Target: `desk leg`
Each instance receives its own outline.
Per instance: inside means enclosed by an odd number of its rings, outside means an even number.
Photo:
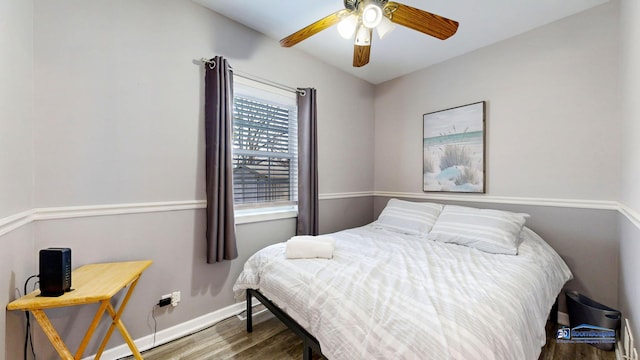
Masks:
[[[140,276],[137,277],[130,285],[130,287],[117,312],[116,312],[109,301],[106,308],[113,320],[95,356],[95,360],[99,360],[116,326],[117,326],[122,336],[127,343],[136,360],[141,360],[143,359],[131,337],[124,326],[120,318],[136,286]]]
[[[111,315],[117,317],[117,320],[114,320],[114,322],[122,336],[124,338],[136,359],[141,360],[143,359],[130,335],[126,329],[123,323],[120,319],[119,315],[116,315],[115,311],[112,307],[108,308]]]
[[[101,302],[99,309],[98,309],[90,326],[87,330],[85,336],[82,341],[75,355],[75,359],[80,360],[90,340],[106,309],[108,304],[110,306],[109,300],[105,300]]]
[[[43,310],[32,310],[31,312],[40,325],[42,329],[47,336],[54,347],[62,359],[70,360],[74,359],[72,355],[47,317]]]

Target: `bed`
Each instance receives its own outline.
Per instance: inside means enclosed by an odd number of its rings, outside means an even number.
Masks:
[[[423,218],[416,222],[407,221],[414,213],[405,209],[394,212],[390,201],[378,220],[370,225],[329,234],[336,241],[332,259],[287,259],[285,255],[286,243],[271,245],[254,254],[246,263],[234,286],[235,296],[240,300],[254,294],[305,340],[305,358],[309,357],[311,348],[330,359],[537,359],[546,340],[545,329],[547,318],[563,286],[573,275],[557,253],[536,234],[522,223],[511,240],[516,247],[515,255],[505,251],[486,251],[497,246],[460,241],[444,241],[436,236],[438,232],[457,233],[459,226],[453,231],[447,228],[452,222],[441,221],[445,226],[438,226],[440,220],[453,213],[443,206],[430,215],[426,225]],[[471,231],[476,234],[485,232],[476,223],[471,225]],[[252,325],[248,316],[248,331]]]

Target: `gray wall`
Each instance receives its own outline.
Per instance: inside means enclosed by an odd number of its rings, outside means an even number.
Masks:
[[[324,234],[364,225],[373,221],[372,210],[374,202],[373,197],[369,196],[361,197],[337,199],[326,199],[321,201],[319,210],[321,222],[319,231]]]
[[[618,303],[618,268],[619,260],[618,223],[620,215],[617,211],[530,205],[500,204],[485,202],[446,201],[438,200],[431,202],[526,213],[530,215],[526,222],[526,226],[532,229],[557,251],[571,269],[574,275],[574,279],[568,282],[565,288],[578,291],[600,302],[614,306]],[[376,197],[374,208],[374,218],[378,216],[388,201],[388,197]],[[560,311],[566,312],[564,297],[560,296]],[[424,199],[407,199],[417,201],[428,201]]]
[[[640,262],[637,257],[640,256],[640,222],[636,221],[632,222],[627,218],[620,216],[620,246],[619,289],[619,305],[624,317],[629,319],[634,336],[637,338],[640,327]]]
[[[321,233],[366,224],[377,216],[387,197],[339,195],[345,193],[396,192],[421,195],[421,152],[422,113],[482,100],[488,100],[487,196],[595,202],[619,200],[638,217],[640,197],[638,161],[639,127],[638,83],[639,6],[635,0],[616,1],[396,80],[374,87],[293,49],[282,49],[272,40],[186,0],[79,1],[65,0],[45,1],[9,0],[0,4],[0,19],[10,31],[0,33],[0,103],[0,153],[11,156],[0,156],[0,219],[35,208],[204,200],[203,167],[202,68],[192,60],[221,54],[228,57],[236,69],[291,86],[315,86],[319,94],[320,203]],[[182,291],[182,305],[158,313],[158,331],[232,304],[231,286],[245,259],[261,247],[293,235],[294,219],[238,225],[239,259],[223,264],[205,265],[202,253],[203,209],[34,221],[0,237],[0,287],[4,290],[3,305],[16,297],[15,288],[36,271],[37,249],[50,246],[72,246],[74,267],[90,262],[150,258],[155,262],[144,275],[124,317],[134,339],[151,334],[150,310],[160,295],[175,290]],[[527,205],[499,205],[490,201],[462,203],[531,213],[528,225],[545,238],[567,261],[577,278],[569,285],[608,305],[621,306],[637,329],[640,287],[637,280],[638,224],[613,211]],[[23,313],[0,314],[0,359],[11,359],[21,352],[24,320]],[[93,310],[90,306],[79,310],[58,309],[50,315],[73,349],[81,341],[75,329],[87,326]],[[39,359],[56,358],[38,326],[34,328]],[[116,334],[110,346],[123,343]],[[619,32],[620,15],[624,31]]]
[[[622,51],[620,64],[621,74],[621,86],[623,133],[622,170],[621,185],[621,201],[634,221],[630,222],[627,218],[621,219],[620,256],[621,265],[620,294],[620,302],[625,315],[630,318],[636,338],[640,335],[640,272],[638,268],[638,256],[640,252],[640,168],[640,114],[640,65],[640,10],[640,2],[632,0],[621,0],[621,47]]]
[[[33,0],[8,0],[0,2],[0,106],[0,248],[0,304],[4,307],[11,300],[17,297],[16,289],[22,292],[23,284],[27,277],[36,271],[32,262],[33,248],[32,226],[27,225],[2,236],[3,229],[15,223],[2,224],[3,218],[32,209],[33,177],[33,108],[32,104],[33,80]],[[24,314],[0,311],[0,359],[13,359],[18,354],[24,331]]]
[[[33,43],[33,1],[8,0],[0,3],[0,23],[3,27],[0,33],[0,45],[2,49],[0,56],[0,155],[0,211],[0,218],[32,208],[33,159],[32,141],[33,131],[33,112],[32,97],[34,76],[33,71],[34,52]]]
[[[204,199],[204,163],[203,106],[203,67],[194,63],[194,59],[224,54],[236,70],[293,87],[312,86],[318,89],[319,184],[320,193],[371,191],[373,187],[373,162],[370,155],[373,150],[373,86],[310,57],[294,49],[281,48],[278,43],[188,0],[135,1],[117,2],[103,0],[86,2],[55,0],[35,3],[35,155],[35,200],[39,207]]]
[[[585,210],[580,207],[510,206],[478,202],[461,202],[466,205],[518,209],[533,214],[528,224],[545,238],[567,261],[577,278],[566,286],[578,290],[597,300],[621,309],[638,336],[640,327],[640,284],[637,258],[640,251],[640,102],[640,8],[640,4],[634,0],[609,1],[609,3],[460,57],[378,86],[376,90],[375,190],[383,192],[397,192],[410,197],[421,192],[421,143],[413,134],[421,132],[423,113],[482,100],[488,101],[487,127],[487,196],[501,201],[550,203],[567,201],[597,209]],[[375,216],[387,199],[376,199]],[[616,203],[620,211],[600,210],[610,207]]]
[[[617,212],[607,210],[589,210],[567,207],[498,205],[491,203],[498,198],[502,202],[550,204],[565,201],[602,209],[601,201],[615,203],[619,195],[621,122],[619,116],[619,93],[618,73],[619,49],[619,4],[614,1],[462,56],[380,85],[376,88],[375,191],[396,193],[423,198],[430,196],[422,194],[422,140],[422,114],[483,100],[487,101],[486,144],[486,202],[476,195],[474,203],[465,202],[465,195],[449,197],[470,206],[518,209],[533,215],[527,222],[564,257],[577,278],[567,285],[611,306],[618,305],[617,283],[619,262]],[[377,209],[383,199],[376,199]]]
[[[58,0],[37,2],[12,0],[0,14],[13,32],[0,34],[3,46],[0,91],[3,106],[0,151],[11,156],[0,157],[2,189],[0,220],[26,210],[37,209],[57,210],[61,207],[145,204],[204,200],[203,67],[194,59],[224,55],[237,70],[293,87],[312,86],[318,89],[319,186],[321,194],[364,193],[373,191],[373,85],[344,73],[294,49],[283,49],[276,42],[188,0],[139,0],[123,2]],[[233,304],[231,286],[246,259],[257,249],[293,236],[295,219],[289,219],[238,225],[239,259],[222,264],[206,265],[203,253],[204,211],[196,206],[187,210],[36,220],[0,237],[5,250],[0,255],[4,305],[16,297],[14,289],[37,270],[37,250],[52,246],[71,246],[74,268],[85,263],[149,258],[155,262],[144,275],[124,317],[134,339],[151,334],[150,311],[161,295],[178,289],[183,293],[180,307],[158,313],[158,331]],[[341,198],[321,200],[321,229],[329,232],[371,221],[371,197]],[[49,315],[72,350],[82,340],[79,330],[87,326],[95,309],[89,306],[78,309],[57,309]],[[11,312],[1,333],[0,359],[17,357],[23,333],[24,314]],[[33,327],[39,359],[57,358],[38,326]],[[108,346],[124,343],[116,334]],[[92,343],[86,353],[94,353],[97,345]],[[97,334],[104,333],[107,324],[102,324]]]
[[[483,100],[487,101],[486,143],[487,195],[498,196],[598,200],[617,200],[619,179],[621,123],[619,119],[618,54],[618,2],[612,2],[400,78],[376,86],[375,109],[375,191],[422,193],[422,148],[423,114]]]
[[[156,311],[159,331],[235,303],[231,288],[248,257],[260,248],[290,237],[295,227],[295,219],[241,225],[237,227],[239,259],[212,265],[206,264],[204,252],[204,210],[186,211],[130,215],[108,216],[37,222],[35,226],[36,249],[51,246],[67,246],[72,248],[74,267],[88,263],[150,259],[155,262],[143,275],[124,315],[124,321],[133,338],[140,338],[153,332],[153,324],[149,321],[152,307],[162,295],[174,291],[181,291],[182,300],[178,307]],[[76,349],[81,340],[81,332],[73,330],[87,328],[96,309],[95,305],[81,308],[64,308],[48,312],[57,328],[64,331],[63,337],[71,349]],[[38,347],[38,358],[56,358],[42,332],[36,326],[35,331]],[[118,334],[111,340],[110,347],[123,343]],[[97,347],[95,338],[86,355],[94,354]]]

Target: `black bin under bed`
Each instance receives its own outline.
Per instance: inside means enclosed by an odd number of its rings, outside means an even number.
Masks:
[[[611,308],[597,302],[575,291],[565,291],[571,329],[584,324],[596,326],[608,329],[615,330],[617,335],[620,327],[621,317],[620,311]],[[615,343],[591,343],[591,345],[603,350],[610,351],[614,350]]]

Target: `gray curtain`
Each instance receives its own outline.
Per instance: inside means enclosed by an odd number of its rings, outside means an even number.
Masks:
[[[233,80],[232,70],[226,59],[218,56],[205,65],[205,112],[206,174],[207,209],[206,227],[207,263],[214,263],[233,259],[238,256],[236,241],[233,197],[232,160]]]
[[[317,115],[316,90],[311,88],[299,89],[297,94],[298,120],[298,214],[296,231],[297,235],[318,235],[319,231],[318,216],[318,178],[317,163],[318,159],[317,148]]]

